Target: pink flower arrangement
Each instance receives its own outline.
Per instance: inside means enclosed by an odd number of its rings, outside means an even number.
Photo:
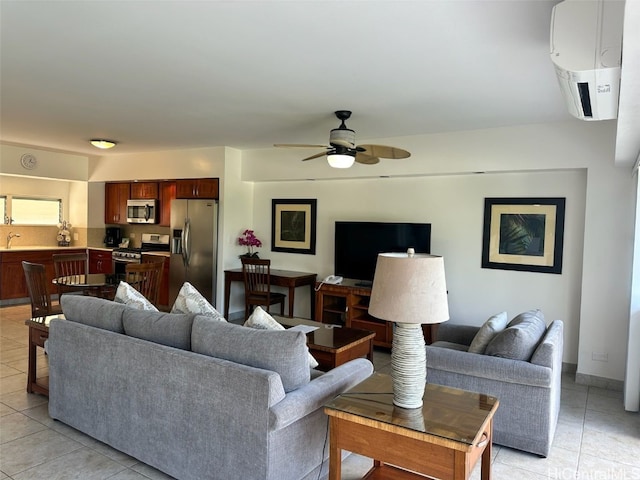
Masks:
[[[247,246],[247,255],[254,255],[253,248],[255,247],[257,248],[262,246],[262,242],[256,237],[253,230],[246,229],[238,239],[238,244],[243,246]]]

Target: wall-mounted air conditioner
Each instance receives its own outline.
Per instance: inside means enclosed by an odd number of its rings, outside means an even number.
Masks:
[[[574,116],[583,120],[601,120],[617,118],[619,93],[624,4],[624,0],[565,0],[554,6],[551,21],[550,49],[558,80],[569,111]]]

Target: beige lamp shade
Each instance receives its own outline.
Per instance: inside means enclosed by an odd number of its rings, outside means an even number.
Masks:
[[[444,322],[449,319],[447,292],[443,257],[425,254],[399,253],[382,253],[378,254],[368,313],[377,318],[389,321],[404,323],[431,324]]]

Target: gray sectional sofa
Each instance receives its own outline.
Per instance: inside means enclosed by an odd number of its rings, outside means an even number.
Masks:
[[[328,422],[322,408],[324,403],[368,377],[373,371],[373,365],[366,359],[355,360],[323,374],[309,369],[305,334],[301,332],[256,330],[198,315],[142,311],[113,302],[91,297],[63,296],[61,301],[66,320],[56,319],[51,322],[48,344],[50,383],[49,411],[50,416],[178,479],[215,479],[278,480],[316,478],[327,457]]]
[[[563,344],[563,321],[556,320],[546,326],[542,324],[541,337],[532,341],[530,350],[524,353],[525,359],[504,358],[513,355],[519,349],[514,345],[507,345],[502,354],[497,353],[495,343],[486,347],[488,351],[493,351],[494,355],[467,352],[480,327],[447,323],[439,325],[437,341],[426,347],[427,367],[427,382],[439,384],[486,394],[497,397],[500,403],[494,419],[494,443],[533,453],[544,457],[548,456],[556,428],[560,405]],[[516,337],[505,335],[506,340],[512,341]],[[530,317],[540,312],[526,312]]]

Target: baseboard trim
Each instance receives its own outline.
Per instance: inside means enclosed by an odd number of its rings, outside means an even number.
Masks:
[[[591,386],[608,390],[617,391],[624,391],[624,382],[619,380],[615,380],[597,376],[579,373],[576,373],[575,378],[575,382],[582,385]]]

